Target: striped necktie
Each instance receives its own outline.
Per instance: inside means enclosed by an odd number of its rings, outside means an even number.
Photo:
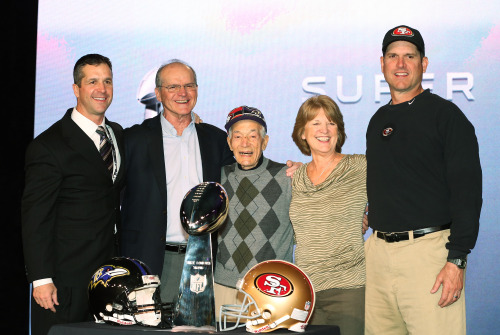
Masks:
[[[100,144],[99,151],[104,163],[108,170],[111,175],[113,171],[113,154],[112,156],[113,147],[110,142],[102,125],[97,127],[99,128],[95,131],[100,135]]]

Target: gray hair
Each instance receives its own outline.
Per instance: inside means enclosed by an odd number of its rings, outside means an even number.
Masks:
[[[260,124],[257,122],[256,122],[260,127],[260,128],[259,132],[262,139],[264,139],[267,133],[265,127]],[[233,131],[232,129],[234,125],[233,123],[233,126],[230,127],[228,131],[228,136],[231,140],[232,138]],[[236,121],[235,125],[237,123]]]
[[[184,65],[189,68],[192,72],[194,77],[194,83],[197,84],[197,78],[195,70],[188,64],[185,62],[181,60],[177,59],[171,59],[162,65],[157,71],[155,79],[155,86],[157,87],[161,87],[162,85],[161,78],[160,76],[161,72],[164,68],[169,66],[173,64],[180,64]]]

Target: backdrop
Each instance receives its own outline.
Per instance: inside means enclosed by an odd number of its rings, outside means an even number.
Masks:
[[[106,116],[126,127],[142,121],[156,112],[146,110],[145,101],[152,92],[155,69],[168,59],[179,58],[190,64],[197,72],[199,88],[198,103],[195,110],[204,121],[223,128],[227,114],[231,109],[241,105],[258,107],[267,119],[270,142],[265,154],[272,159],[283,162],[288,159],[306,162],[310,158],[302,156],[290,138],[297,110],[303,101],[314,94],[327,94],[336,100],[344,116],[348,138],[343,153],[365,153],[365,129],[373,113],[390,99],[387,86],[380,71],[381,41],[387,30],[403,23],[418,29],[424,37],[429,64],[423,85],[458,105],[474,125],[479,141],[484,180],[484,201],[478,242],[469,259],[466,290],[469,334],[498,334],[494,327],[500,312],[497,302],[500,297],[498,281],[500,252],[496,242],[500,239],[498,201],[498,133],[495,125],[499,123],[500,23],[500,1],[489,0],[479,2],[422,0],[418,2],[368,1],[189,1],[151,1],[119,0],[97,1],[39,0],[37,56],[35,125],[35,136],[61,118],[66,109],[76,104],[72,89],[72,68],[77,59],[86,53],[100,53],[112,59],[114,74],[114,100]]]

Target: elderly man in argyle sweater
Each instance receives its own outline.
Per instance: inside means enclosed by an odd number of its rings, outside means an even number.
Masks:
[[[244,276],[251,267],[265,260],[278,259],[292,262],[293,254],[294,233],[289,217],[289,207],[291,199],[291,180],[285,173],[287,166],[265,158],[263,154],[268,142],[267,128],[264,116],[257,108],[242,106],[231,111],[227,118],[225,127],[228,132],[228,144],[233,153],[237,163],[223,167],[221,175],[221,183],[227,192],[229,200],[229,214],[226,223],[218,232],[218,249],[215,270],[215,295],[216,313],[219,313],[221,304],[242,304],[236,287],[237,281]]]

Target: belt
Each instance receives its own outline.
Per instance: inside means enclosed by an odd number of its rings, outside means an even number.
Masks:
[[[186,252],[187,245],[185,244],[166,244],[165,246],[165,250],[171,252],[175,252],[181,254],[185,254]]]
[[[389,243],[397,242],[407,240],[409,240],[409,232],[383,232],[377,231],[376,234],[377,237],[384,240]],[[441,226],[418,229],[413,231],[413,238],[415,239],[423,236],[427,234],[447,229],[449,229],[452,223],[449,223]]]

